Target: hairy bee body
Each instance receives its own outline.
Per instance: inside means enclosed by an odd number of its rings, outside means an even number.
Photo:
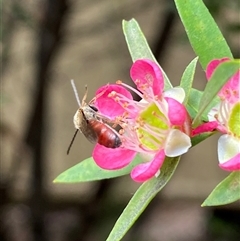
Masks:
[[[95,99],[89,102],[89,104],[86,103],[87,93],[87,85],[86,87],[86,91],[81,103],[79,99],[76,87],[72,79],[71,82],[79,107],[73,118],[74,125],[76,130],[68,148],[67,153],[69,155],[70,150],[78,131],[82,132],[89,141],[93,143],[98,143],[108,148],[119,148],[122,144],[121,138],[119,133],[107,123],[114,123],[106,118],[99,114],[96,106],[92,105]]]
[[[120,147],[122,143],[120,138],[118,132],[111,127],[107,124],[102,121],[98,116],[96,107],[92,106],[86,104],[85,106],[79,108],[74,116],[74,122],[75,128],[80,130],[89,141],[93,143],[98,143],[108,148],[115,148]]]

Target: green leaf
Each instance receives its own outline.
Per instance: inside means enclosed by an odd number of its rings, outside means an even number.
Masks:
[[[60,174],[54,181],[56,183],[73,183],[84,182],[100,180],[104,179],[113,178],[125,175],[130,173],[134,166],[138,164],[143,162],[141,158],[137,155],[133,161],[127,166],[124,168],[117,170],[104,170],[97,166],[92,157],[88,158]]]
[[[195,118],[193,122],[194,126],[198,125],[201,121],[200,119],[203,113],[204,112],[208,112],[212,106],[213,105],[213,101],[217,94],[226,82],[239,70],[240,62],[240,61],[235,60],[231,60],[233,61],[229,61],[221,63],[216,69],[213,74],[211,78],[208,82],[202,96],[200,101],[198,113]]]
[[[190,92],[187,105],[187,109],[189,113],[192,118],[195,118],[196,114],[197,116],[198,110],[198,109],[201,97],[202,97],[203,92],[193,88],[190,91]]]
[[[131,19],[130,21],[123,20],[122,24],[123,30],[128,48],[133,61],[133,62],[137,60],[138,59],[146,58],[151,60],[155,62],[157,62],[151,50],[143,33],[140,27],[135,19]]]
[[[161,168],[161,172],[158,178],[153,178],[146,182],[141,185],[141,186],[134,195],[115,224],[109,236],[108,237],[107,241],[120,241],[125,234],[130,228],[145,209],[150,202],[156,195],[167,183],[170,179],[174,172],[179,162],[180,157],[171,158],[167,157],[164,162],[163,166]]]
[[[185,106],[188,102],[189,97],[192,86],[193,81],[195,72],[196,66],[198,59],[198,57],[196,57],[196,58],[192,60],[188,66],[186,68],[181,79],[180,86],[184,89],[185,93],[184,105],[185,103]]]
[[[201,206],[212,206],[223,205],[231,203],[236,201],[240,199],[240,171],[235,171],[237,172],[233,172],[226,178],[220,183],[215,188],[203,203]]]
[[[213,18],[204,4],[202,0],[189,0],[185,1],[181,0],[175,0],[175,3],[182,22],[184,26],[190,42],[197,56],[199,56],[199,60],[204,70],[207,65],[211,60],[226,57],[232,58],[233,57],[229,47],[221,32],[218,27]]]
[[[151,50],[143,33],[140,27],[135,19],[130,19],[132,20],[128,21],[123,20],[122,24],[123,30],[128,48],[133,62],[134,62],[138,59],[149,59],[155,62],[159,67],[161,69],[164,76],[165,88],[166,89],[172,88],[172,86],[167,76],[158,63],[155,58]]]

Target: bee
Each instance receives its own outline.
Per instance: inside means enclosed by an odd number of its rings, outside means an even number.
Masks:
[[[86,102],[87,94],[87,86],[86,89],[85,94],[83,98],[81,104],[80,102],[76,88],[73,80],[71,80],[71,83],[78,103],[79,107],[73,118],[73,122],[76,129],[75,133],[69,146],[67,153],[68,154],[75,138],[79,130],[83,133],[86,138],[92,143],[98,143],[108,148],[117,148],[121,146],[122,142],[118,132],[106,123],[107,119],[102,117],[98,112],[97,106],[91,105],[94,99],[87,104]]]

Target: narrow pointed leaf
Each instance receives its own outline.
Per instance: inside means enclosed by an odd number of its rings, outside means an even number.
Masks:
[[[220,183],[216,186],[216,187],[203,203],[202,206],[215,206],[228,204],[234,202],[238,200],[240,200],[240,171],[235,171],[237,172],[233,172],[226,178]]]
[[[122,24],[123,30],[128,48],[133,61],[133,62],[137,60],[138,59],[149,59],[153,61],[157,64],[159,65],[154,56],[141,29],[136,20],[134,19],[129,20],[131,21],[127,21],[123,20]],[[165,84],[165,89],[168,89],[172,87],[172,86],[167,76],[160,66],[159,66],[163,72]]]
[[[196,66],[198,59],[198,57],[196,57],[196,58],[192,60],[188,66],[186,68],[181,79],[180,86],[184,89],[185,93],[184,105],[185,103],[185,106],[188,102],[189,97],[191,90],[194,77]]]
[[[143,33],[140,27],[135,19],[131,19],[130,21],[123,20],[122,24],[123,30],[128,48],[133,61],[133,62],[137,60],[137,59],[146,58],[156,62],[156,60],[151,50]]]
[[[197,56],[199,56],[199,60],[203,68],[206,69],[207,64],[213,59],[217,59],[221,58],[226,57],[232,58],[232,54],[228,45],[216,23],[213,18],[204,4],[202,0],[189,0],[185,1],[181,0],[175,0],[175,3],[182,22],[191,44]]]
[[[192,118],[195,118],[196,114],[197,116],[200,100],[202,96],[203,92],[196,89],[192,88],[190,91],[189,97],[188,98],[187,109],[189,113]]]
[[[154,178],[142,184],[141,186],[134,195],[115,224],[107,240],[108,241],[118,241],[122,239],[122,238],[131,227],[137,219],[145,209],[150,202],[157,194],[167,183],[170,179],[174,172],[178,164],[180,157],[174,158],[166,158],[162,167],[161,172],[158,178]]]
[[[104,170],[97,166],[92,157],[88,158],[60,174],[54,181],[56,183],[73,183],[84,182],[100,180],[118,177],[124,175],[129,174],[133,167],[142,162],[142,159],[137,155],[133,161],[127,166],[124,168],[117,170]]]

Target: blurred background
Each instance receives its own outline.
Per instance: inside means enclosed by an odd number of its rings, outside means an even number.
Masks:
[[[97,182],[74,184],[56,184],[52,182],[60,173],[90,156],[93,146],[82,135],[78,135],[68,156],[66,152],[74,132],[72,118],[78,107],[70,82],[74,78],[81,99],[84,93],[84,87],[87,83],[89,90],[89,100],[93,97],[97,88],[106,83],[114,83],[118,78],[131,85],[129,70],[132,63],[122,32],[122,20],[136,19],[141,27],[154,54],[174,85],[178,85],[184,69],[195,56],[188,41],[172,0],[136,0],[124,1],[96,0],[89,1],[65,0],[1,0],[1,68],[1,166],[0,193],[1,197],[0,208],[0,241],[100,241],[105,240],[117,219],[132,196],[139,186],[131,180],[129,176]],[[175,174],[166,187],[151,203],[123,240],[128,241],[211,241],[231,241],[240,240],[240,202],[226,206],[213,208],[200,208],[201,204],[214,187],[229,174],[218,168],[218,162],[216,153],[218,136],[213,136],[198,146],[193,148],[183,157]],[[204,1],[217,22],[236,58],[240,58],[240,8],[238,0]],[[202,90],[206,83],[205,73],[198,64],[194,87]]]

